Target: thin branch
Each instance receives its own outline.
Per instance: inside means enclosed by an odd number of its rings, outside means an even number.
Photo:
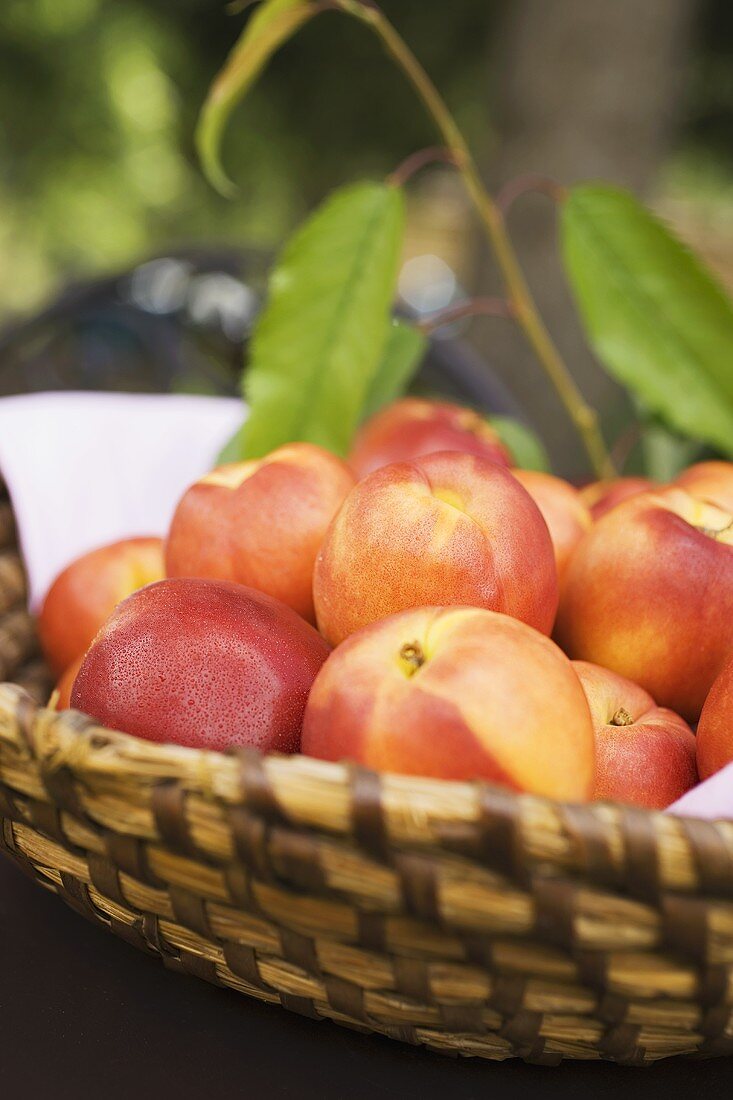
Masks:
[[[597,476],[601,478],[614,477],[615,469],[603,438],[596,412],[585,400],[540,315],[518,261],[501,212],[483,184],[479,171],[461,131],[439,92],[409,47],[377,5],[370,0],[330,0],[340,9],[360,20],[376,34],[388,54],[406,76],[433,121],[445,144],[452,152],[456,166],[481,219],[494,252],[517,322],[558,394],[581,438]]]
[[[567,196],[567,189],[549,177],[532,174],[527,174],[508,181],[501,188],[495,198],[496,205],[500,212],[505,215],[517,199],[529,193],[537,193],[545,195],[557,203],[562,202]]]
[[[623,471],[630,456],[641,436],[642,427],[638,420],[630,424],[628,428],[623,431],[616,440],[611,449],[611,457],[614,464],[618,470]]]
[[[456,166],[456,162],[453,152],[445,146],[432,146],[416,151],[405,158],[387,178],[388,183],[394,186],[403,186],[410,178],[428,164],[439,163]]]
[[[511,302],[506,299],[497,297],[478,297],[459,302],[437,311],[417,322],[416,326],[426,333],[430,333],[446,325],[467,317],[480,315],[497,317],[514,318],[514,310]]]

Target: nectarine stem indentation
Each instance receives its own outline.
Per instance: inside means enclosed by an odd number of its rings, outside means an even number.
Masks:
[[[733,517],[731,520],[721,528],[715,528],[704,526],[697,528],[705,535],[714,539],[718,539],[722,536],[730,533],[733,528]],[[726,539],[722,541],[729,541]]]
[[[406,643],[401,647],[399,655],[405,666],[405,671],[408,676],[412,676],[425,664],[426,658],[423,649],[416,640],[415,642]]]
[[[610,724],[616,726],[627,726],[633,724],[633,719],[629,713],[625,708],[621,707],[615,713],[611,719]]]

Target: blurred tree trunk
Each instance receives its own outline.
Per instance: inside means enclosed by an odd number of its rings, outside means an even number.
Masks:
[[[685,80],[697,0],[508,0],[505,22],[495,40],[494,84],[489,110],[498,127],[496,152],[485,173],[493,190],[518,175],[535,172],[566,183],[595,178],[616,182],[643,194],[653,181],[674,132],[679,96]],[[594,362],[586,347],[559,263],[556,244],[556,212],[547,198],[531,195],[521,198],[509,218],[510,230],[541,311],[585,396],[601,412],[607,439],[612,442],[621,433],[628,411],[623,395]],[[497,321],[474,324],[471,336],[501,373],[547,441],[556,470],[570,474],[587,472],[587,461],[569,421],[523,339],[511,326]],[[477,286],[490,294],[500,287],[491,257],[484,254],[477,258]]]

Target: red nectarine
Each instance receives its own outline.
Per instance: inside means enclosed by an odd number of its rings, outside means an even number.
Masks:
[[[640,493],[651,491],[656,487],[654,482],[647,478],[636,476],[627,476],[594,482],[583,487],[580,491],[582,500],[589,509],[594,521],[599,519],[608,512],[624,501]]]
[[[349,462],[357,477],[361,478],[376,469],[392,463],[409,460],[438,451],[456,451],[478,455],[505,466],[509,465],[510,456],[493,427],[474,410],[446,402],[410,397],[395,402],[382,409],[363,425],[356,438]]]
[[[596,751],[596,780],[592,798],[622,802],[654,809],[664,809],[697,783],[694,734],[685,721],[671,710],[657,706],[651,696],[635,683],[606,669],[583,661],[575,661],[573,665],[585,692],[594,726]]]
[[[591,661],[620,674],[643,686],[661,705],[671,707],[689,721],[696,722],[709,688],[733,647],[733,515],[698,500],[676,487],[639,495],[616,507],[597,523],[574,552],[565,577],[555,635],[571,657]]]
[[[328,655],[328,646],[313,628],[288,607],[266,595],[231,582],[189,578],[161,581],[132,595],[117,608],[86,655],[72,689],[71,704],[105,726],[152,740],[210,749],[249,745],[268,751],[291,752],[298,750],[304,708],[313,679]]]

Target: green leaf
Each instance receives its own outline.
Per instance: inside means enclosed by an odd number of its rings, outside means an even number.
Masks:
[[[420,363],[427,345],[427,337],[423,332],[406,322],[395,319],[389,328],[386,341],[376,373],[372,379],[362,414],[363,418],[371,416],[384,406],[402,395],[406,390]]]
[[[243,455],[243,439],[244,425],[241,425],[220,451],[215,462],[215,467],[225,464],[240,461]]]
[[[644,473],[655,481],[668,482],[675,478],[688,466],[699,458],[701,449],[697,443],[671,432],[658,422],[650,421],[641,428],[641,449],[644,461]]]
[[[545,471],[550,471],[550,463],[545,447],[535,432],[522,422],[509,417],[499,416],[489,416],[488,421],[496,431],[505,447],[509,450],[516,466],[522,469]]]
[[[223,168],[220,158],[221,139],[232,110],[245,96],[271,57],[283,43],[321,9],[311,0],[265,0],[250,18],[224,66],[212,84],[199,118],[195,139],[203,170],[211,183],[223,194],[231,194],[235,189]]]
[[[271,277],[268,302],[258,321],[250,346],[250,365],[244,376],[244,390],[251,409],[243,430],[242,457],[258,457],[280,445],[295,440],[313,442],[345,456],[374,380],[386,340],[400,256],[404,218],[404,202],[401,190],[383,183],[362,183],[337,190],[299,229],[287,245]]]
[[[565,265],[593,351],[612,375],[634,392],[646,407],[682,435],[705,441],[733,457],[733,306],[711,275],[666,227],[627,192],[602,185],[582,185],[572,190],[562,210],[561,233]]]

